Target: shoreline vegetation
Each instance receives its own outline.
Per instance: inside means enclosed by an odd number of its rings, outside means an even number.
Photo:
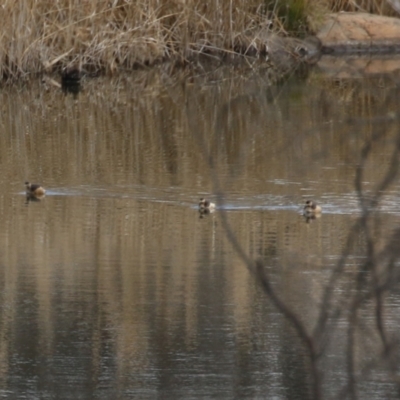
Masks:
[[[264,56],[267,52],[264,39],[272,34],[301,37],[315,33],[323,17],[331,12],[346,11],[360,11],[388,15],[396,15],[389,2],[381,0],[336,1],[332,0],[223,0],[208,2],[197,0],[94,0],[31,0],[21,1],[5,0],[0,9],[0,20],[3,27],[0,43],[0,73],[3,80],[14,80],[41,73],[65,72],[69,69],[83,71],[91,75],[112,74],[118,71],[170,61],[183,66],[201,54],[220,57],[232,55]]]

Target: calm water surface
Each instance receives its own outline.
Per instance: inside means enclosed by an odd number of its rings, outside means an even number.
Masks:
[[[330,80],[315,70],[305,77],[295,76],[280,84],[272,84],[267,71],[252,72],[222,67],[211,73],[165,77],[161,71],[140,72],[114,80],[92,80],[84,82],[84,90],[75,97],[37,83],[0,90],[0,182],[3,189],[0,193],[0,397],[18,399],[303,399],[310,398],[310,368],[307,351],[290,323],[269,300],[227,238],[222,216],[223,212],[240,245],[253,260],[261,260],[276,292],[300,317],[309,332],[315,328],[326,287],[346,247],[350,231],[361,215],[360,191],[354,183],[361,164],[362,199],[371,199],[389,168],[400,125],[387,113],[396,111],[399,92],[393,80],[373,79],[344,82]],[[366,260],[366,246],[361,233],[357,231],[342,273],[333,286],[333,302],[340,310],[330,326],[330,338],[321,361],[324,398],[336,398],[347,383],[346,360],[348,316],[342,307],[357,290],[353,277]],[[384,190],[369,222],[379,249],[400,223],[400,184],[396,178]],[[381,351],[374,321],[374,306],[367,301],[360,313],[356,362],[361,367]],[[373,376],[361,377],[358,389],[362,399],[397,398],[396,387],[385,380],[384,369],[376,368]],[[388,331],[399,329],[400,290],[388,294],[385,315]],[[215,191],[224,192],[220,210],[201,219],[196,207],[200,196],[216,200]],[[41,202],[26,202],[23,181],[43,182],[49,192]],[[324,211],[321,219],[307,221],[301,216],[301,207],[310,197],[322,204]],[[365,148],[371,139],[374,145],[365,157]]]

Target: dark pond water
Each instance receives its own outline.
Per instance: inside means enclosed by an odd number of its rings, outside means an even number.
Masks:
[[[400,223],[400,187],[396,168],[400,125],[396,118],[400,90],[393,76],[340,80],[322,74],[318,69],[273,84],[269,70],[221,67],[207,73],[177,73],[173,78],[159,70],[141,71],[115,79],[85,80],[81,94],[74,96],[36,82],[0,90],[0,218],[0,396],[9,399],[306,399],[312,397],[312,371],[308,350],[291,323],[273,303],[239,255],[226,230],[225,217],[232,233],[247,256],[261,263],[275,293],[299,317],[310,336],[320,321],[321,309],[328,310],[317,361],[323,398],[345,398],[352,370],[357,380],[353,391],[365,399],[396,398],[398,393],[392,371],[397,369],[397,349],[389,347],[394,359],[382,357],[384,346],[377,325],[373,282],[393,282],[382,289],[384,334],[389,342],[396,337],[400,321],[400,291],[398,287],[396,242]],[[27,180],[41,183],[49,190],[43,201],[26,202],[23,183]],[[306,221],[300,213],[306,199],[314,199],[323,206],[322,218]],[[201,196],[219,202],[217,211],[201,218],[196,207]]]

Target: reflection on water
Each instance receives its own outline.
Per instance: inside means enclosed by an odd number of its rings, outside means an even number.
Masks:
[[[294,80],[273,86],[265,73],[249,76],[230,69],[203,76],[182,76],[171,82],[157,71],[141,72],[112,81],[88,80],[77,97],[37,85],[1,91],[0,180],[3,189],[0,195],[0,366],[1,396],[5,398],[134,398],[146,399],[235,398],[309,398],[310,385],[308,355],[292,326],[267,299],[227,239],[220,215],[224,211],[239,242],[252,258],[262,260],[276,290],[296,310],[310,331],[315,327],[325,287],[347,243],[348,232],[362,211],[355,183],[361,149],[372,134],[373,122],[365,123],[380,108],[371,106],[381,98],[396,98],[396,88],[371,81],[354,91],[326,82],[316,73],[303,81]],[[321,361],[329,372],[324,378],[324,390],[333,396],[346,384],[346,317],[338,314],[326,355]],[[362,184],[367,200],[388,169],[397,125],[383,118],[393,132],[376,142],[363,167]],[[378,247],[400,222],[399,184],[392,185],[375,208],[373,227]],[[355,289],[352,279],[365,258],[365,246],[361,236],[352,245],[345,271],[335,285],[334,302],[347,301]],[[358,389],[373,399],[394,396],[394,387],[364,380]],[[48,192],[41,202],[26,202],[23,183],[28,179],[44,184]],[[197,203],[203,195],[219,201],[213,194],[216,186],[225,194],[215,213],[200,216]],[[323,217],[306,221],[301,214],[305,199],[313,198],[323,205]],[[388,300],[387,319],[394,328],[398,322],[400,297],[393,294]],[[366,304],[363,317],[366,330],[373,324],[373,306]],[[378,340],[371,334],[360,345],[361,350],[373,348]],[[386,112],[398,106],[389,102]],[[348,121],[349,117],[361,119],[357,123]]]

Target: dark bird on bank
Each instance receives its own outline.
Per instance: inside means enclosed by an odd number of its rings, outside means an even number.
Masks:
[[[68,68],[64,68],[62,71],[61,76],[62,84],[65,85],[74,85],[79,84],[82,74],[81,70],[77,67],[70,67]]]

